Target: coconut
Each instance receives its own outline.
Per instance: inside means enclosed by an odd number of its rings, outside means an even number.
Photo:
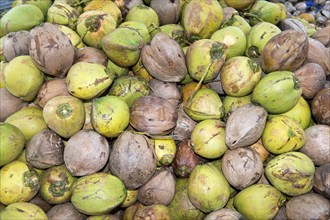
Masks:
[[[317,121],[322,124],[328,125],[330,126],[330,102],[330,88],[325,88],[321,90],[320,90],[313,99],[311,107],[312,113],[312,114]]]
[[[192,204],[196,207],[202,211],[207,213],[223,208],[229,199],[230,193],[230,189],[229,184],[225,178],[222,173],[214,164],[210,163],[205,163],[207,164],[198,165],[194,168],[189,178],[187,189],[188,189],[188,196]]]
[[[80,62],[97,63],[102,65],[106,67],[108,62],[108,58],[106,54],[100,49],[93,47],[84,47],[75,51],[74,64]]]
[[[170,210],[172,220],[179,220],[183,219],[188,220],[200,220],[204,219],[205,214],[194,206],[190,201],[187,192],[188,178],[177,178],[176,181],[175,191],[175,195],[172,201],[168,206]]]
[[[126,196],[126,189],[124,184],[119,178],[108,173],[95,173],[93,174],[87,175],[80,178],[76,181],[73,187],[72,192],[71,201],[74,207],[80,212],[89,215],[102,215],[108,213],[121,204],[124,200]]]
[[[178,115],[178,119],[177,120],[176,125],[172,133],[174,139],[180,141],[185,139],[190,138],[193,129],[196,125],[198,123],[193,120],[184,112],[182,103],[180,104],[177,110]]]
[[[176,109],[170,102],[162,98],[154,96],[144,96],[137,99],[133,104],[130,109],[131,114],[130,124],[137,130],[142,132],[146,132],[152,135],[163,135],[168,134],[175,128],[178,116]]]
[[[245,16],[249,17],[250,23],[252,25],[254,25],[262,21],[271,23],[275,25],[282,20],[286,18],[286,8],[281,6],[280,4],[272,3],[274,2],[261,1],[257,1],[248,9],[248,13],[245,13]]]
[[[56,25],[48,23],[44,23],[30,31],[31,37],[29,52],[30,55],[39,69],[44,72],[50,75],[59,77],[64,78],[64,77],[71,66],[73,62],[74,58],[74,48],[70,40]],[[54,59],[55,56],[58,59]]]
[[[29,30],[41,24],[44,20],[44,15],[40,9],[37,6],[29,4],[22,4],[24,5],[19,5],[15,7],[14,7],[1,17],[0,24],[0,37],[2,37],[11,32],[15,32],[23,30]]]
[[[157,171],[156,172],[143,186],[139,188],[138,193],[138,201],[145,205],[159,204],[168,205],[173,200],[175,193],[175,178],[173,174],[170,170],[166,169],[162,169]]]
[[[57,25],[57,26],[70,40],[70,41],[75,48],[81,48],[85,47],[85,46],[81,38],[76,31],[66,26],[62,25]]]
[[[234,198],[234,206],[238,212],[242,214],[245,218],[250,219],[273,219],[276,215],[280,208],[286,200],[285,196],[278,190],[274,187],[270,185],[266,184],[253,184],[238,193]]]
[[[44,83],[41,87],[38,93],[36,100],[37,103],[42,109],[50,99],[56,96],[61,96],[70,95],[68,91],[67,85],[65,79],[55,78],[54,79],[46,81]]]
[[[316,40],[317,40],[323,44],[324,46],[329,47],[330,45],[330,40],[328,36],[328,34],[330,31],[330,26],[326,26],[326,27],[321,28],[314,33],[311,37]]]
[[[183,140],[179,142],[177,150],[172,166],[177,177],[184,178],[188,178],[194,167],[200,164],[206,163],[206,159],[205,159],[194,152],[192,149],[190,140],[186,139]]]
[[[0,166],[3,166],[17,159],[22,152],[25,145],[25,139],[23,133],[15,126],[8,123],[4,123],[0,122],[0,153]]]
[[[318,193],[325,197],[325,198],[330,199],[330,163],[326,163],[328,164],[321,165],[320,167],[316,168],[315,176],[314,177],[314,181],[313,190]]]
[[[170,24],[174,24],[178,22],[180,18],[181,14],[181,7],[180,0],[165,0],[167,1],[161,0],[152,0],[150,3],[150,7],[154,9],[158,16],[160,25]]]
[[[96,132],[92,130],[82,130],[71,137],[68,141],[64,150],[64,156],[65,165],[72,175],[77,176],[84,176],[90,174],[95,173],[102,169],[108,161],[110,148],[106,138],[102,136]],[[88,152],[88,154],[85,153]]]
[[[150,43],[151,37],[147,28],[145,24],[137,21],[125,21],[118,26],[121,27],[129,27],[134,29],[138,31],[143,39],[144,44]]]
[[[234,8],[238,10],[241,10],[249,8],[256,0],[245,0],[238,2],[235,0],[224,0],[227,5]]]
[[[43,112],[41,108],[37,106],[31,105],[26,107],[25,107],[17,111],[8,117],[5,121],[19,128],[22,132],[24,136],[26,141],[30,140],[34,135],[47,128],[47,125],[43,117]]]
[[[181,47],[176,41],[172,39],[166,34],[160,32],[154,36],[151,42],[143,47],[141,54],[141,58],[143,65],[146,69],[152,76],[160,80],[167,82],[179,82],[184,79],[187,71],[185,60],[185,56]]]
[[[299,151],[307,155],[313,161],[315,165],[320,166],[327,163],[330,163],[330,141],[329,137],[330,131],[330,126],[324,125],[318,124],[320,125],[314,125],[306,129],[305,132],[306,141],[304,146]]]
[[[49,220],[60,220],[67,219],[82,220],[86,219],[87,216],[79,212],[70,202],[65,202],[67,203],[59,204],[54,206],[47,212],[47,216]]]
[[[326,75],[330,75],[330,57],[329,48],[327,48],[320,42],[319,41],[312,38],[308,38],[308,50],[306,62],[311,63],[316,63],[322,66]]]
[[[151,94],[149,95],[152,95],[163,98],[170,102],[175,106],[179,106],[178,105],[181,99],[181,94],[179,89],[176,83],[171,82],[167,82],[161,81],[157,79],[152,79],[148,82],[148,86],[149,86],[151,90]]]
[[[39,191],[41,196],[44,200],[50,204],[58,204],[70,201],[71,196],[71,192],[73,185],[76,180],[76,178],[71,175],[67,168],[65,164],[58,166],[54,166],[48,169],[42,174],[41,179],[41,186]]]
[[[120,178],[124,183],[128,189],[136,189],[140,187],[148,181],[152,177],[156,170],[156,165],[157,161],[153,145],[151,141],[145,136],[140,134],[136,134],[131,131],[125,131],[115,140],[110,156],[110,169],[112,173]],[[127,152],[132,152],[128,154]]]
[[[326,76],[323,67],[316,63],[308,63],[304,65],[303,65],[293,73],[297,76],[297,78],[299,83],[302,88],[302,94],[305,98],[310,99],[314,98],[317,93],[322,89],[325,87],[326,80]]]
[[[60,165],[64,163],[63,154],[64,148],[64,144],[62,140],[53,130],[46,129],[33,136],[26,146],[26,159],[28,163],[39,169],[46,169],[56,165]]]
[[[330,217],[330,202],[326,199],[320,195],[315,193],[308,193],[306,194],[294,197],[287,202],[286,207],[286,214],[289,220],[290,219],[299,219],[303,220],[314,219],[329,219]],[[305,211],[308,210],[308,212]]]
[[[153,31],[152,30],[151,37],[152,38],[159,32],[165,33],[166,34],[171,38],[177,42],[181,47],[183,47],[187,46],[187,38],[185,34],[184,28],[179,24],[165,24],[167,25],[163,25]]]
[[[58,1],[53,3],[50,7],[47,12],[47,22],[54,24],[64,25],[74,30],[76,29],[77,20],[79,16],[80,12],[75,8],[71,6],[67,3],[63,1],[61,2]]]
[[[243,219],[243,217],[239,212],[232,209],[227,208],[223,208],[223,209],[215,211],[212,212],[205,216],[204,220],[227,219],[235,220],[239,220]]]
[[[2,210],[0,214],[0,218],[5,220],[6,219],[28,219],[32,217],[38,219],[43,220],[47,220],[48,218],[44,211],[39,207],[37,205],[26,202],[18,202],[9,205],[4,209]]]
[[[23,108],[24,106],[25,108],[28,104],[27,102],[23,102],[20,98],[17,97],[12,95],[6,88],[1,88],[0,91],[0,103],[1,101],[0,110],[0,121],[5,121],[10,115]]]
[[[254,143],[261,137],[266,123],[267,115],[268,115],[266,111],[263,107],[257,106],[250,104],[248,104],[243,106],[236,109],[229,117],[227,121],[226,128],[226,144],[229,149],[233,149],[250,145]]]
[[[12,32],[7,34],[3,42],[3,53],[7,61],[8,62],[9,62],[14,58],[21,55],[29,55],[30,35],[28,31],[18,31],[16,32]]]
[[[168,207],[164,205],[160,204],[155,204],[148,206],[144,206],[138,209],[134,215],[133,219],[140,220],[148,219],[152,220],[156,220],[160,219],[165,220],[171,220],[170,213],[170,211]]]
[[[92,1],[89,1],[89,2],[85,4],[84,11],[91,11],[96,10],[105,12],[113,17],[117,24],[119,24],[122,20],[122,14],[119,7],[118,6],[115,2],[111,1],[103,1],[96,0]]]
[[[307,35],[306,27],[303,24],[300,20],[293,18],[287,18],[285,19],[280,21],[279,26],[281,29],[282,30],[294,30],[298,31]]]
[[[232,150],[227,150],[222,159],[222,164],[221,168],[223,173],[227,180],[231,185],[237,189],[242,190],[247,187],[257,182],[260,178],[263,172],[263,164],[261,159],[257,152],[250,148],[239,148]]]
[[[308,38],[306,35],[298,31],[292,30],[285,30],[275,36],[269,40],[263,49],[260,57],[262,70],[268,73],[275,71],[283,70],[288,71],[294,71],[298,69],[304,62],[306,60],[309,49],[308,46],[309,45]]]
[[[281,154],[275,157],[268,162],[265,168],[265,174],[270,183],[279,190],[284,193],[288,195],[293,196],[301,195],[308,192],[312,189],[315,170],[314,164],[310,158],[304,154],[300,152],[293,151]]]
[[[19,5],[27,4],[31,4],[36,6],[42,11],[45,16],[47,15],[47,12],[50,6],[52,5],[53,1],[51,0],[20,0],[14,0],[12,5],[12,9],[13,8]]]
[[[94,10],[92,11],[86,11],[79,16],[77,23],[77,33],[81,36],[84,43],[89,46],[98,48],[102,49],[102,38],[111,32],[116,29],[117,24],[113,17],[109,14],[103,11]]]

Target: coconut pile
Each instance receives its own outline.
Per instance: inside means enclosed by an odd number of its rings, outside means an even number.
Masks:
[[[129,220],[149,219],[153,220],[278,219],[330,219],[330,1],[231,0],[14,0],[8,9],[3,11],[0,23],[0,220],[26,219]]]

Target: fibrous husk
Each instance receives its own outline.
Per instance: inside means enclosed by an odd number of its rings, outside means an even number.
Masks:
[[[281,30],[294,30],[298,31],[307,35],[306,27],[302,24],[302,22],[297,19],[292,18],[288,18],[281,21],[280,20],[279,26]]]
[[[221,169],[224,175],[230,184],[237,189],[241,190],[257,182],[260,178],[263,172],[263,164],[261,159],[257,152],[250,148],[239,148],[231,150],[227,150],[222,159],[222,164]]]
[[[40,89],[37,96],[37,101],[38,105],[42,108],[46,105],[47,101],[56,96],[65,95],[70,95],[68,91],[67,86],[65,79],[56,78],[45,82]]]
[[[229,149],[234,149],[239,147],[243,147],[255,143],[260,138],[263,132],[266,123],[267,117],[267,111],[262,107],[251,104],[248,104],[243,106],[236,109],[229,117],[227,121],[226,128],[226,144]]]
[[[75,51],[74,64],[78,62],[82,62],[94,63],[98,63],[106,67],[108,62],[108,58],[106,54],[101,50],[95,47],[84,47]]]
[[[320,65],[321,65],[324,70],[326,75],[330,75],[330,48],[327,48],[320,42],[319,41],[312,38],[308,38],[309,46],[308,45],[308,50],[306,62],[311,63],[316,63]]]
[[[64,144],[62,140],[53,130],[46,129],[33,136],[26,146],[26,159],[28,163],[39,169],[45,169],[49,168],[53,166],[60,165],[64,163],[63,154],[64,148]]]
[[[109,144],[105,138],[93,130],[82,130],[71,137],[68,141],[65,147],[64,152],[64,161],[66,166],[70,173],[74,176],[83,176],[95,173],[103,168],[106,164],[108,160],[110,151]]]
[[[67,219],[82,220],[86,219],[87,216],[81,213],[69,202],[65,203],[64,203],[53,206],[47,213],[47,216],[49,220],[60,220]]]
[[[3,44],[3,53],[7,61],[8,62],[17,56],[24,55],[29,55],[30,35],[31,34],[27,31],[21,30],[23,31],[13,32],[9,33],[5,36]]]
[[[178,116],[178,114],[176,110],[176,106],[173,105],[168,101],[162,98],[154,96],[144,96],[139,98],[135,101],[131,107],[130,112],[131,112],[130,119],[130,124],[137,130],[142,132],[146,132],[152,135],[164,135],[168,134],[175,128]]]
[[[133,131],[125,131],[115,140],[110,156],[110,169],[112,174],[120,178],[124,183],[128,189],[136,189],[140,187],[148,181],[152,177],[156,170],[156,165],[157,161],[155,152],[154,147],[152,143],[146,136],[139,134],[133,133]]]
[[[187,71],[184,52],[180,46],[176,41],[172,39],[166,34],[160,32],[156,34],[150,43],[146,45],[142,48],[141,56],[142,62],[147,71],[154,77],[160,80],[167,82],[179,82],[184,79]]]
[[[310,99],[314,98],[314,97],[318,92],[324,88],[326,81],[326,77],[323,67],[316,63],[308,63],[298,68],[294,73],[297,77],[299,84],[302,88],[302,94],[305,98]]]
[[[318,193],[325,197],[325,198],[330,199],[330,163],[326,163],[326,164],[319,166],[321,167],[316,168],[314,179],[314,181],[313,190]]]
[[[31,37],[29,52],[30,56],[33,58],[34,62],[40,70],[48,74],[53,76],[57,76],[63,78],[71,66],[73,62],[74,58],[74,47],[71,43],[70,39],[55,25],[50,23],[43,23],[30,31]]]
[[[172,200],[173,200],[175,193],[175,178],[173,174],[170,170],[166,169],[162,169],[157,171],[156,172],[151,179],[142,186],[138,191],[138,199],[142,204],[147,205],[158,204],[169,205]]]
[[[330,140],[329,136],[330,132],[330,126],[318,124],[319,125],[314,125],[310,127],[305,130],[305,138],[306,140],[304,145],[301,149],[300,147],[300,152],[304,153],[305,154],[313,161],[315,165],[319,166],[328,163],[330,163]]]
[[[175,106],[177,106],[179,103],[181,98],[181,94],[179,89],[176,83],[170,82],[164,82],[160,80],[156,79],[151,79],[148,83],[148,84],[151,89],[151,95],[154,95],[165,99],[171,103]]]
[[[178,119],[177,120],[176,125],[172,133],[174,140],[182,140],[190,138],[193,128],[196,126],[197,122],[190,118],[185,112],[183,108],[183,104],[180,104],[177,110],[178,115]]]
[[[330,217],[330,202],[326,199],[320,195],[315,193],[310,192],[306,194],[297,196],[290,199],[286,205],[286,214],[289,220],[290,219],[298,219],[302,220],[317,219],[329,219]]]
[[[317,121],[321,124],[324,124],[330,126],[330,88],[325,88],[321,90],[320,90],[313,99],[311,106],[312,114]]]
[[[286,30],[276,35],[268,41],[263,49],[260,57],[262,70],[268,73],[280,70],[293,71],[299,68],[303,64],[307,57],[308,47],[309,44],[308,37],[304,34],[298,31],[292,30]]]
[[[20,98],[14,96],[5,88],[1,88],[0,91],[0,104],[1,102],[0,109],[0,121],[5,121],[7,117],[24,107],[25,107],[29,104],[27,102],[23,102]]]
[[[324,46],[329,47],[330,45],[330,39],[329,35],[330,31],[330,26],[325,26],[327,27],[324,27],[318,30],[311,36],[313,39],[317,40],[323,44]]]
[[[178,22],[180,18],[181,12],[181,7],[180,0],[165,0],[167,1],[161,0],[152,0],[150,3],[150,7],[154,9],[155,10],[157,14],[159,19],[160,25],[170,24],[174,24]]]

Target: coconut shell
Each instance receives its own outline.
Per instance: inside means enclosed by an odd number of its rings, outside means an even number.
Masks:
[[[229,149],[233,149],[250,145],[258,141],[262,135],[266,123],[267,117],[267,111],[263,107],[257,106],[250,104],[248,104],[243,106],[236,109],[229,117],[227,121],[226,128],[226,144]]]
[[[20,98],[14,96],[5,88],[1,88],[0,91],[0,104],[1,102],[0,109],[0,121],[2,122],[6,120],[10,115],[23,108],[24,106],[25,108],[28,104],[27,102],[23,102]]]
[[[299,68],[303,64],[307,57],[308,49],[308,38],[305,34],[295,30],[286,30],[276,35],[268,41],[263,49],[260,57],[262,69],[267,73],[279,70],[293,71]]]
[[[294,30],[298,31],[307,35],[306,27],[302,24],[302,22],[297,19],[292,18],[288,18],[281,21],[280,20],[279,26],[281,30]]]
[[[67,86],[65,79],[61,79],[57,78],[56,79],[50,80],[45,82],[40,89],[37,96],[37,101],[38,105],[42,108],[46,105],[47,101],[56,96],[69,95],[70,95],[68,91]]]
[[[154,96],[144,96],[139,98],[135,101],[131,107],[130,112],[131,112],[130,117],[130,124],[137,130],[142,132],[146,132],[152,135],[164,135],[168,134],[175,128],[178,116],[178,114],[175,106],[168,101],[162,98]]]
[[[24,55],[29,55],[30,35],[31,34],[27,31],[17,31],[19,32],[14,32],[8,33],[4,39],[3,46],[3,53],[7,61],[8,62],[17,56]]]
[[[263,172],[263,164],[261,159],[257,152],[250,148],[239,148],[232,150],[227,150],[222,159],[222,171],[227,180],[231,185],[237,189],[242,190],[247,187],[257,182],[260,178]]]
[[[55,25],[50,23],[44,23],[30,30],[31,37],[29,53],[37,67],[42,71],[50,75],[59,77],[64,78],[67,72],[73,63],[74,57],[74,47],[71,43],[70,39]]]
[[[302,94],[305,98],[310,99],[314,98],[315,95],[321,90],[325,87],[326,80],[326,76],[323,67],[316,63],[307,63],[295,71],[294,73],[297,77],[299,84],[302,88]]]
[[[322,43],[317,40],[311,38],[307,38],[309,43],[307,57],[306,62],[311,63],[316,63],[320,65],[321,65],[324,70],[326,75],[330,75],[330,49],[325,47]]]
[[[167,82],[179,82],[185,78],[187,71],[184,52],[180,46],[176,41],[172,39],[166,34],[160,32],[155,35],[150,43],[146,45],[142,48],[141,56],[142,62],[147,71],[154,77],[160,80]]]
[[[142,204],[147,205],[158,204],[169,205],[172,200],[173,200],[175,193],[175,178],[171,171],[167,169],[164,169],[157,171],[150,180],[143,185],[138,191],[138,199]]]
[[[64,148],[64,144],[62,140],[53,130],[46,129],[33,136],[26,146],[26,161],[32,165],[36,168],[41,169],[46,169],[54,166],[64,164],[63,154]]]
[[[81,213],[69,202],[65,203],[64,203],[53,206],[47,213],[47,216],[49,220],[61,220],[66,219],[83,220],[87,218],[87,216]]]
[[[145,136],[140,134],[136,134],[131,131],[125,131],[115,140],[112,151],[110,155],[110,170],[112,174],[120,178],[124,183],[128,189],[137,189],[143,185],[152,177],[156,170],[156,165],[157,161],[155,152],[154,147],[151,141]]]

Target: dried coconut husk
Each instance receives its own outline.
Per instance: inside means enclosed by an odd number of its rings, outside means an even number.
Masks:
[[[10,93],[8,91],[6,88],[1,88],[0,91],[0,104],[1,102],[0,109],[0,121],[5,121],[10,115],[23,108],[24,106],[25,108],[28,104],[27,102],[23,102],[20,98],[14,96]]]
[[[325,87],[326,80],[326,76],[323,67],[316,63],[307,63],[301,67],[294,72],[297,77],[299,84],[302,88],[302,95],[307,99],[313,99],[316,94]]]
[[[321,28],[314,33],[311,37],[316,40],[317,40],[323,44],[324,46],[329,47],[330,45],[330,36],[329,38],[330,30],[330,26],[326,26],[326,27]]]
[[[142,49],[141,56],[142,62],[147,71],[154,77],[160,80],[167,82],[179,82],[185,78],[187,70],[184,53],[181,47],[176,41],[172,39],[166,34],[159,32],[153,38],[150,44],[145,45]]]
[[[316,63],[320,65],[321,65],[324,70],[326,75],[330,75],[330,48],[327,48],[320,42],[319,41],[312,38],[308,38],[309,45],[308,48],[307,58],[305,62],[306,63]]]
[[[252,104],[248,104],[243,106],[236,109],[229,117],[227,121],[226,128],[226,144],[229,149],[233,149],[250,145],[258,141],[262,135],[266,123],[267,117],[267,112],[264,108],[260,106],[256,106]]]

